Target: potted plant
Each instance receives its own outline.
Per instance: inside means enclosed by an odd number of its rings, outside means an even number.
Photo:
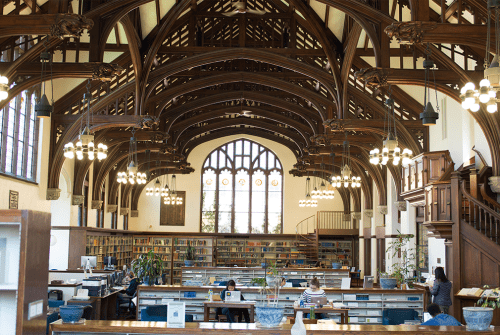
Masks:
[[[190,241],[188,241],[185,258],[184,262],[186,267],[190,267],[194,266],[195,256],[195,249],[192,245],[191,247]]]
[[[390,289],[409,281],[413,278],[413,273],[418,267],[416,263],[416,256],[417,252],[415,248],[410,248],[409,246],[410,239],[414,237],[414,235],[408,234],[401,234],[398,230],[398,235],[395,240],[390,243],[386,251],[386,252],[393,261],[390,272],[380,272],[379,270],[381,288],[386,289]]]
[[[463,312],[464,318],[466,322],[468,330],[472,330],[483,331],[488,329],[492,320],[493,316],[493,312],[495,308],[500,308],[500,288],[490,289],[488,285],[486,285],[483,287],[485,290],[480,300],[476,301],[479,307],[463,307]]]
[[[258,283],[261,287],[259,291],[261,295],[261,304],[255,306],[255,310],[259,323],[264,327],[274,327],[278,326],[282,319],[284,314],[284,308],[279,306],[279,295],[281,280],[275,263],[267,267],[266,278],[256,278],[252,280],[252,283]],[[265,293],[266,297],[263,297]]]
[[[133,271],[136,275],[139,280],[145,285],[153,285],[157,277],[160,277],[163,271],[163,262],[160,256],[154,253],[151,249],[147,254],[143,254],[133,261],[131,265]]]

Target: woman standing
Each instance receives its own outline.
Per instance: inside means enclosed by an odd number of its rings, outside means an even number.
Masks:
[[[452,304],[451,295],[452,284],[447,278],[442,267],[437,267],[435,271],[435,277],[436,279],[433,286],[430,291],[433,296],[433,303],[437,304],[440,308],[443,313],[448,314],[449,308]]]

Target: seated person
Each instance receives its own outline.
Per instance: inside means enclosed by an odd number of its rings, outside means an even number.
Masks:
[[[240,323],[242,319],[242,315],[245,319],[245,322],[248,323],[250,322],[250,317],[248,311],[248,309],[244,308],[224,308],[226,307],[222,308],[222,314],[226,315],[228,322],[233,323],[234,321],[234,316],[237,315],[239,316]],[[236,285],[234,280],[229,280],[226,289],[223,290],[220,295],[222,301],[223,300],[224,301],[226,296],[226,292],[229,291],[240,291],[235,288]],[[243,302],[244,298],[243,295],[241,293],[241,299]]]
[[[421,325],[438,326],[461,326],[461,323],[454,318],[453,316],[446,314],[442,313],[438,304],[432,303],[427,307],[427,311],[432,317],[431,319],[421,324]]]
[[[301,301],[302,300],[306,303],[311,303],[311,298],[316,297],[326,297],[324,290],[320,289],[320,283],[316,276],[314,277],[309,284],[309,288],[304,291],[301,297]],[[322,319],[323,315],[321,313],[317,313],[319,314],[316,314],[316,319]],[[306,314],[306,318],[309,318],[309,314]]]
[[[285,286],[286,282],[286,280],[284,276],[283,278],[282,276],[281,281],[280,287],[283,288]]]
[[[129,286],[128,287],[123,294],[119,293],[117,297],[118,299],[118,303],[120,304],[126,302],[133,297],[137,290],[139,283],[138,279],[136,278],[133,272],[128,272],[130,273],[126,276],[130,278]]]

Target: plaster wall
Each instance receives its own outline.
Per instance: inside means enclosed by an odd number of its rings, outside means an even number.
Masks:
[[[181,227],[160,226],[160,198],[153,196],[149,197],[145,195],[145,190],[141,195],[138,202],[139,218],[129,218],[129,229],[143,231],[190,232],[200,232],[201,184],[201,174],[202,166],[208,154],[219,146],[236,139],[245,138],[257,142],[273,151],[280,159],[283,169],[283,179],[284,183],[283,190],[283,234],[295,234],[295,227],[298,222],[312,215],[316,215],[317,211],[343,211],[343,202],[336,191],[334,200],[318,200],[318,208],[298,207],[298,201],[304,197],[306,177],[294,177],[288,173],[296,162],[296,156],[286,147],[270,140],[248,135],[234,135],[206,142],[198,146],[192,151],[187,160],[196,171],[190,175],[177,175],[177,190],[186,191],[185,226]],[[151,186],[155,181],[151,181],[146,187]]]

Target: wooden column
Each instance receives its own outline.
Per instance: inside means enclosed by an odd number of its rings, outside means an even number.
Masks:
[[[461,239],[460,224],[462,213],[462,207],[461,205],[462,197],[460,189],[460,176],[459,172],[453,172],[451,176],[451,209],[453,225],[452,228],[452,241],[453,239],[452,258],[450,264],[452,265],[451,274],[448,275],[453,284],[452,297],[452,305],[450,308],[449,314],[459,319],[461,314],[460,307],[460,301],[454,296],[462,288],[462,278],[461,273],[462,269],[461,248]]]

